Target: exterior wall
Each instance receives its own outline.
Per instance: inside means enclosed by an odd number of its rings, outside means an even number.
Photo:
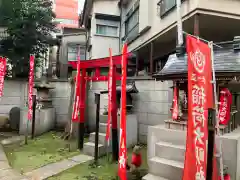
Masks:
[[[134,41],[129,45],[129,51],[131,51],[143,44],[157,34],[161,32],[164,33],[168,31],[169,29],[174,27],[177,18],[176,9],[173,9],[169,14],[162,18],[160,16],[160,10],[157,4],[160,0],[154,0],[150,2],[145,0],[140,0],[139,13],[139,32],[140,32],[149,25],[151,27],[147,32]],[[182,16],[185,16],[198,7],[198,1],[200,0],[191,0],[187,1],[182,2]],[[127,7],[124,11],[128,11]]]
[[[56,15],[56,20],[61,23],[58,26],[59,28],[66,27],[78,28],[79,24],[78,18],[79,20],[78,9],[78,1],[76,0],[67,0],[69,1],[63,0],[55,0],[53,4],[53,9]]]
[[[109,56],[109,48],[112,48],[112,52],[114,56],[119,54],[119,37],[111,37],[107,36],[99,35],[96,34],[96,26],[98,19],[95,18],[95,13],[96,13],[119,16],[120,15],[120,11],[118,7],[118,0],[111,0],[113,1],[107,0],[103,0],[99,1],[94,1],[92,11],[91,28],[89,36],[91,37],[91,41],[92,47],[91,51],[89,54],[89,59],[94,59],[98,58],[107,57]],[[118,26],[119,28],[120,23],[118,22],[113,22],[114,26]]]
[[[133,51],[140,46],[143,46],[150,41],[151,38],[155,38],[155,35],[161,35],[167,32],[175,26],[176,26],[177,15],[176,12],[176,8],[172,10],[165,16],[161,18],[160,15],[160,8],[156,5],[160,0],[145,1],[147,0],[140,0],[139,13],[139,34],[144,28],[151,27],[150,29],[130,44],[129,45],[129,51]],[[226,13],[240,15],[238,8],[240,6],[240,2],[236,0],[228,1],[230,0],[212,0],[211,2],[207,0],[189,0],[183,2],[181,8],[181,13],[183,17],[183,20],[187,19],[186,15],[190,14],[192,16],[194,14],[191,14],[194,10],[200,9],[202,13],[213,14],[213,16],[217,12],[221,12]],[[131,6],[136,0],[130,0],[126,8],[123,9],[125,14]],[[122,27],[122,32],[124,32],[124,23]],[[202,11],[204,10],[208,10],[207,12]],[[229,16],[227,15],[221,14],[224,16]],[[234,18],[232,14],[231,18]],[[124,21],[125,16],[122,20]],[[122,38],[124,35],[122,33]],[[210,10],[214,12],[208,11]]]
[[[14,107],[18,107],[22,110],[27,109],[26,104],[28,97],[28,83],[25,81],[6,80],[4,84],[4,93],[2,99],[1,97],[0,106],[0,115],[4,115],[8,116],[9,115],[9,111]],[[51,90],[51,93],[53,102],[52,102],[56,112],[56,118],[55,125],[58,127],[64,127],[68,120],[68,108],[70,100],[70,83],[65,81],[54,81],[56,82],[51,82],[55,88],[56,89]]]
[[[63,36],[62,41],[62,43],[60,49],[60,54],[59,58],[61,63],[66,64],[68,64],[67,52],[68,50],[67,45],[70,44],[79,44],[81,46],[85,46],[86,44],[86,38],[84,34],[80,35],[79,33],[79,35],[75,35]]]
[[[147,142],[148,126],[152,126],[164,123],[164,120],[169,119],[170,111],[169,111],[172,101],[172,92],[170,88],[173,84],[170,82],[162,82],[151,80],[140,80],[136,82],[136,86],[140,93],[133,95],[134,114],[138,115],[137,116],[138,126],[138,137],[140,142],[145,143]],[[94,93],[103,90],[107,90],[107,82],[94,82],[91,89],[88,94],[88,114],[90,129],[92,132],[95,128],[95,112]],[[101,95],[100,107],[101,107],[100,113],[103,113],[105,107],[107,109],[108,99],[107,94],[105,95]]]

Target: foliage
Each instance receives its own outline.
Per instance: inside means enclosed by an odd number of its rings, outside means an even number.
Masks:
[[[51,0],[2,0],[0,11],[0,22],[6,27],[7,37],[1,40],[0,41],[0,54],[6,56],[9,60],[9,62],[12,66],[13,73],[17,76],[27,76],[29,67],[29,55],[34,54],[36,58],[36,65],[40,65],[39,64],[48,50],[48,46],[52,44],[56,43],[53,39],[51,33],[55,31],[56,25],[54,22],[55,15],[52,9],[52,4]]]

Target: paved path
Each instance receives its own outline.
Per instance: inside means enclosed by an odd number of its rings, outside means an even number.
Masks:
[[[25,174],[28,177],[30,177],[37,180],[43,180],[47,178],[51,177],[60,173],[64,171],[82,163],[84,163],[93,159],[93,157],[85,155],[79,155],[68,159],[62,160],[62,161],[50,164],[47,165],[33,171]]]
[[[7,158],[4,151],[3,150],[1,143],[0,146],[0,180],[30,180],[30,178],[28,178],[15,171],[9,166]]]

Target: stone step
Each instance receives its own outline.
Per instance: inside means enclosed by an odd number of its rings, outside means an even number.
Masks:
[[[106,134],[104,133],[99,133],[99,144],[101,144],[105,146],[106,144],[106,140],[105,137],[106,139]],[[90,134],[89,141],[93,143],[95,143],[95,136],[96,132],[94,132]]]
[[[85,155],[94,156],[95,152],[95,143],[91,142],[86,142],[88,143],[84,143],[83,152]],[[106,149],[104,145],[100,144],[98,144],[98,153],[99,157],[100,157],[106,154]]]
[[[141,179],[143,180],[168,180],[168,179],[157,176],[150,174],[148,174]]]
[[[157,158],[158,157],[167,159],[177,161],[184,162],[185,156],[185,146],[179,145],[175,145],[171,143],[161,141],[157,143],[156,143],[155,147],[156,151],[155,150]]]
[[[184,164],[184,163],[176,161],[166,159],[157,157],[154,157],[149,160],[149,173],[154,175],[157,176],[168,179],[173,180],[178,180],[182,179]]]
[[[107,123],[108,119],[108,115],[100,115],[100,123]]]
[[[102,133],[106,133],[107,123],[99,123],[99,132]],[[110,134],[112,130],[111,127],[111,123],[110,125]]]
[[[149,126],[148,132],[149,137],[152,137],[151,141],[154,143],[156,143],[160,141],[167,142],[178,145],[184,145],[185,147],[186,139],[186,132],[181,130],[166,129],[164,125],[159,125],[157,126]]]

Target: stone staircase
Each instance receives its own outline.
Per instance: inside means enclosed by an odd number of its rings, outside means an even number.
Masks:
[[[106,115],[100,115],[99,132],[99,141],[98,148],[99,156],[102,156],[106,154],[107,152],[107,143],[105,139],[106,137],[106,132],[107,122],[108,116]],[[87,155],[94,156],[95,146],[95,132],[91,133],[89,138],[89,142],[84,143],[83,152]],[[111,149],[111,144],[109,145],[110,149]],[[110,139],[111,141],[111,138]]]
[[[107,149],[107,143],[105,139],[106,137],[106,131],[108,115],[100,115],[99,132],[99,141],[98,148],[99,156],[103,156],[106,155],[107,151],[110,152],[111,152],[112,148],[111,135],[111,129],[110,132],[110,138],[109,149]],[[137,144],[137,128],[132,129],[134,128],[131,127],[137,127],[137,119],[136,115],[130,114],[132,115],[127,115],[127,119],[126,123],[127,129],[127,147],[130,147],[136,144]],[[84,143],[83,151],[85,155],[94,156],[95,148],[95,132],[91,133],[89,138],[89,142]],[[120,117],[119,115],[118,118],[118,132],[119,134]]]
[[[143,176],[143,180],[178,180],[182,179],[184,165],[185,153],[185,148],[186,132],[181,130],[176,130],[165,128],[164,125],[157,126],[149,127],[148,134],[148,156],[149,174],[144,177]]]

